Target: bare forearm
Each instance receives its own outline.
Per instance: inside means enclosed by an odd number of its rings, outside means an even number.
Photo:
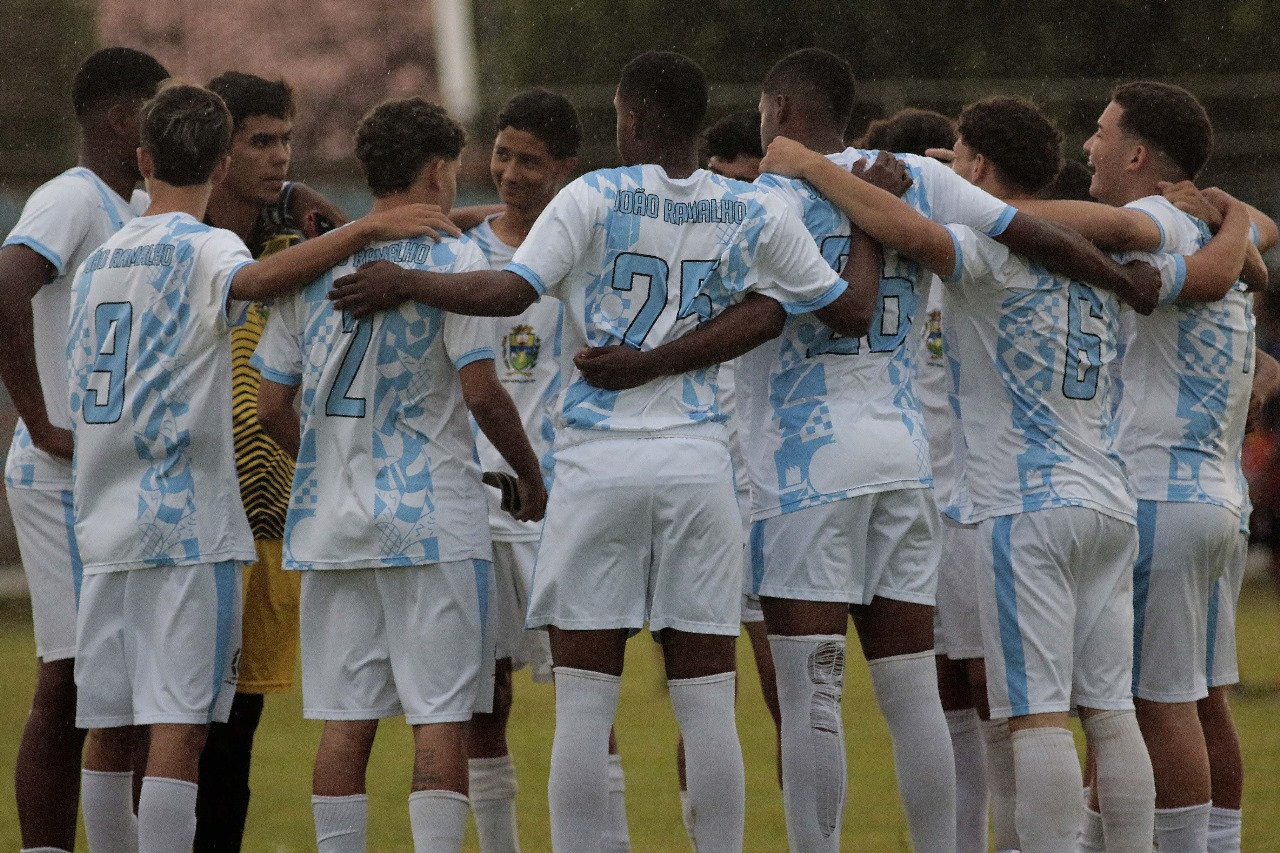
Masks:
[[[1038,262],[1051,272],[1122,294],[1129,288],[1129,280],[1123,269],[1079,232],[1025,212],[1018,212],[1003,233],[995,238],[1016,253]]]
[[[352,254],[375,240],[375,236],[360,220],[347,226],[295,245],[269,256],[254,264],[242,268],[234,277],[231,288],[233,298],[250,301],[258,301],[277,297],[301,288],[344,260]]]
[[[264,432],[277,443],[290,458],[297,459],[300,445],[300,423],[297,413],[290,409],[282,411],[268,412],[259,411],[259,422]]]
[[[456,314],[475,316],[514,316],[521,313],[539,297],[536,291],[522,276],[502,270],[481,270],[463,273],[443,274],[407,270],[399,279],[403,301],[413,300]]]
[[[1159,247],[1161,236],[1159,229],[1149,217],[1140,212],[1089,201],[1067,200],[1018,199],[1010,202],[1021,211],[1079,233],[1103,250],[1126,251],[1154,251]]]
[[[676,375],[732,360],[780,334],[785,322],[785,312],[781,305],[771,298],[756,295],[730,307],[695,330],[649,352],[656,375]]]
[[[520,415],[511,397],[504,392],[500,395],[493,394],[467,404],[479,428],[519,477],[536,479],[541,476],[540,464],[524,431]]]

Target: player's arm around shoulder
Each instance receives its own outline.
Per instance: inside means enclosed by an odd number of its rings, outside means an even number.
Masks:
[[[257,419],[264,432],[279,444],[290,457],[296,459],[300,445],[300,419],[294,404],[297,390],[301,382],[303,359],[302,346],[296,333],[300,296],[280,300],[273,311],[250,362],[261,375],[257,399]]]
[[[480,429],[517,474],[517,488],[519,492],[519,509],[513,514],[520,521],[537,521],[543,517],[547,496],[539,461],[524,431],[519,411],[498,377],[491,357],[472,361],[459,368],[458,375],[465,403]]]
[[[300,445],[300,419],[294,407],[294,401],[298,386],[294,384],[286,384],[269,379],[264,376],[260,381],[257,399],[257,419],[264,432],[276,442],[290,458],[297,459]]]
[[[1131,207],[1118,207],[1090,201],[1068,200],[1019,199],[1010,203],[1020,211],[1065,227],[1081,234],[1096,246],[1104,250],[1121,251],[1158,251],[1163,243],[1163,233],[1158,223],[1147,212]]]
[[[1194,254],[1185,257],[1185,280],[1176,298],[1179,303],[1211,302],[1224,298],[1240,278],[1251,248],[1251,218],[1245,205],[1220,190],[1204,190],[1204,196],[1219,212],[1221,223],[1212,239]],[[1261,271],[1260,285],[1266,287],[1266,271],[1264,266]],[[1252,282],[1259,282],[1256,270],[1248,275]]]

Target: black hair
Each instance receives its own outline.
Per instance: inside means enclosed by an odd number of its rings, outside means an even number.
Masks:
[[[783,93],[803,98],[824,111],[833,125],[838,125],[842,132],[847,126],[853,111],[855,84],[853,72],[848,62],[831,52],[817,48],[806,48],[792,53],[777,62],[769,72],[761,86],[766,95]]]
[[[176,83],[161,88],[157,95],[143,105],[141,116],[141,146],[152,155],[155,167],[154,178],[174,186],[189,186],[205,183],[231,149],[232,120],[226,106],[217,94],[197,85]]]
[[[697,63],[682,54],[666,51],[650,51],[635,57],[623,68],[617,92],[619,99],[638,112],[641,120],[641,134],[659,140],[690,141],[695,139],[705,117],[709,98],[709,87],[705,73]]]
[[[707,128],[703,133],[703,157],[717,157],[730,162],[743,154],[757,158],[763,158],[760,134],[760,114],[755,111],[744,111],[731,114]]]
[[[1080,159],[1064,159],[1063,167],[1056,178],[1040,191],[1039,196],[1046,199],[1081,200],[1088,201],[1093,200],[1090,191],[1092,176],[1087,166]]]
[[[294,119],[296,111],[292,88],[284,80],[272,81],[254,75],[233,71],[228,71],[209,81],[208,88],[222,97],[231,113],[236,129],[247,118],[261,115],[289,121]]]
[[[510,99],[499,114],[496,123],[496,130],[500,131],[508,127],[532,134],[544,143],[552,157],[559,159],[577,156],[582,140],[582,130],[578,115],[572,103],[563,96],[538,87],[516,95]]]
[[[1119,124],[1122,130],[1136,137],[1166,155],[1182,173],[1184,179],[1195,179],[1213,152],[1213,135],[1212,124],[1203,106],[1189,91],[1173,85],[1151,81],[1122,83],[1112,92],[1111,99],[1124,109]]]
[[[356,134],[356,154],[365,171],[368,185],[376,197],[407,189],[416,181],[425,165],[433,158],[458,159],[465,142],[465,131],[442,108],[421,97],[411,97],[383,102],[365,115],[358,124]]]
[[[78,69],[73,80],[71,96],[76,115],[82,118],[92,110],[109,102],[124,98],[149,99],[155,94],[159,84],[171,75],[152,55],[126,47],[112,47],[99,50],[85,59]]]
[[[994,96],[966,105],[957,120],[958,137],[972,150],[983,155],[998,171],[1001,178],[1028,193],[1035,194],[1055,179],[1062,167],[1062,134],[1049,118],[1033,103],[1023,98],[1006,96]]]
[[[896,153],[910,153],[923,156],[926,150],[932,148],[950,148],[955,144],[956,134],[954,122],[946,116],[935,111],[909,107],[900,110],[888,117],[872,121],[864,134],[856,143],[859,148],[881,150]]]

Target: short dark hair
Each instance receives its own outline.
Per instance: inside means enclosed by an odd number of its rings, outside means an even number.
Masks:
[[[1034,103],[1020,97],[994,96],[969,104],[962,110],[957,123],[958,136],[968,147],[981,154],[996,168],[1002,178],[1028,193],[1034,194],[1053,181],[1062,167],[1062,134],[1054,124]]]
[[[365,171],[368,185],[376,197],[408,189],[416,181],[425,165],[433,158],[457,159],[465,143],[465,131],[441,107],[420,96],[387,101],[374,108],[361,119],[356,129],[356,154]]]
[[[515,95],[509,100],[497,117],[496,128],[499,132],[508,127],[531,134],[543,142],[553,158],[562,159],[578,155],[582,140],[582,129],[578,114],[572,103],[563,96],[538,87]]]
[[[231,148],[232,120],[226,106],[217,94],[197,85],[176,83],[162,87],[154,97],[143,105],[141,116],[141,146],[152,155],[155,167],[154,178],[174,186],[191,186],[206,182]]]
[[[91,110],[110,101],[124,98],[149,99],[155,94],[159,84],[171,75],[152,55],[126,47],[109,47],[97,51],[84,60],[74,76],[71,95],[77,117],[83,117]]]
[[[254,116],[267,116],[288,121],[294,120],[296,109],[292,88],[284,80],[272,81],[255,75],[232,71],[228,71],[209,81],[208,88],[219,95],[226,104],[233,118],[234,125],[237,130],[245,119]]]
[[[1042,189],[1038,194],[1040,198],[1049,199],[1080,200],[1088,201],[1093,199],[1090,193],[1092,175],[1087,166],[1080,160],[1067,158],[1064,162],[1063,167],[1056,178]]]
[[[695,61],[681,54],[667,51],[649,51],[634,58],[623,68],[617,90],[619,98],[642,114],[641,132],[647,135],[689,141],[695,139],[705,117],[709,99],[709,88],[705,72]]]
[[[703,133],[703,157],[718,157],[730,162],[743,154],[757,158],[763,158],[760,134],[760,114],[756,111],[741,111],[729,115],[707,128]]]
[[[842,131],[847,127],[853,110],[855,85],[854,75],[848,62],[831,52],[817,48],[805,48],[792,53],[777,62],[766,76],[761,89],[767,94],[787,93],[804,97],[827,113],[833,126],[838,125]]]
[[[955,144],[956,134],[954,122],[948,117],[936,111],[908,107],[900,110],[888,117],[872,121],[863,135],[856,144],[859,148],[881,150],[896,153],[909,153],[923,156],[926,150],[932,148],[950,148]]]
[[[1119,85],[1112,91],[1111,100],[1124,109],[1119,123],[1122,130],[1140,139],[1169,157],[1186,179],[1195,179],[1213,152],[1213,128],[1207,113],[1202,105],[1189,91],[1173,85],[1151,81],[1139,81]]]

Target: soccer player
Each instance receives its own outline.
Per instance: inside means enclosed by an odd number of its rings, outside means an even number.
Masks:
[[[294,461],[259,427],[256,407],[259,374],[248,362],[261,336],[269,307],[253,302],[243,323],[232,330],[232,362],[233,426],[240,491],[260,560],[244,570],[242,645],[236,693],[227,723],[212,723],[201,761],[195,851],[239,851],[250,797],[249,783],[252,743],[263,708],[265,694],[291,691],[298,660],[298,576],[281,569],[281,542]],[[292,89],[285,82],[229,71],[210,81],[209,89],[223,98],[234,120],[228,175],[212,189],[205,222],[234,232],[256,257],[263,257],[302,240],[307,229],[315,236],[314,222],[290,212],[302,193],[286,178],[291,157],[291,134],[295,111]],[[331,222],[346,222],[341,213],[328,205],[321,214]]]
[[[488,490],[489,520],[493,541],[495,587],[490,602],[489,629],[497,647],[492,713],[475,713],[468,729],[469,792],[481,849],[487,853],[519,850],[515,813],[516,775],[505,734],[512,702],[512,671],[528,664],[534,681],[551,681],[551,655],[545,632],[524,629],[524,618],[542,523],[519,521],[500,508],[497,490]],[[499,114],[489,168],[504,208],[465,233],[478,245],[490,269],[506,267],[545,207],[576,171],[582,132],[576,110],[566,98],[539,88],[513,96]],[[563,347],[564,308],[560,301],[549,296],[529,306],[524,312],[495,324],[500,332],[494,342],[499,377],[518,408],[523,427],[548,475],[554,426],[553,407],[569,358]],[[615,835],[626,833],[622,767],[615,750],[610,751],[610,795]],[[514,473],[491,442],[482,433],[475,437],[483,470]]]
[[[773,297],[793,311],[817,311],[834,328],[853,335],[864,331],[869,306],[826,265],[798,220],[759,189],[698,169],[698,134],[709,92],[703,70],[681,54],[649,51],[626,64],[615,97],[618,150],[627,167],[595,171],[572,182],[549,204],[506,270],[453,276],[412,273],[387,265],[372,266],[337,284],[334,305],[361,313],[407,298],[466,313],[516,314],[545,292],[566,302],[566,341],[614,347],[579,357],[576,366],[675,338],[701,322],[716,351],[714,358],[691,357],[694,368],[668,374],[659,362],[629,391],[595,388],[575,374],[561,397],[554,488],[532,587],[528,626],[550,626],[558,710],[549,784],[553,845],[557,851],[598,851],[607,826],[606,747],[617,702],[626,639],[645,624],[661,638],[673,707],[685,741],[695,844],[702,851],[741,850],[745,783],[734,723],[734,638],[739,630],[742,533],[715,384],[716,365],[777,333],[783,312]]]
[[[1252,312],[1243,286],[1162,308],[1147,318],[1125,318],[1118,446],[1139,502],[1140,545],[1134,584],[1135,629],[1134,692],[1138,718],[1151,755],[1156,781],[1156,837],[1162,849],[1205,850],[1212,805],[1209,758],[1195,703],[1207,695],[1206,669],[1209,601],[1217,578],[1233,557],[1244,496],[1237,470],[1254,365]],[[1212,152],[1212,129],[1208,115],[1190,92],[1159,82],[1133,82],[1117,87],[1085,146],[1094,173],[1090,193],[1105,204],[1042,202],[1029,208],[1077,227],[1096,241],[1109,239],[1120,248],[1190,252],[1208,240],[1209,228],[1160,195],[1162,184],[1194,179]],[[1276,242],[1275,223],[1254,216],[1262,249]]]
[[[760,146],[758,113],[744,111],[729,115],[707,128],[702,135],[703,155],[706,159],[709,170],[725,177],[752,182],[759,176],[759,162],[764,153]]]
[[[375,217],[254,264],[237,236],[201,223],[212,186],[226,171],[232,121],[220,98],[200,87],[179,85],[166,88],[143,106],[138,163],[152,200],[143,215],[130,221],[83,262],[73,287],[68,348],[71,416],[75,442],[74,529],[84,568],[77,618],[77,725],[89,729],[85,773],[126,771],[130,763],[129,726],[149,726],[150,748],[138,815],[137,846],[143,853],[191,849],[195,825],[196,777],[209,720],[225,721],[234,690],[240,615],[240,565],[255,561],[253,542],[237,492],[232,448],[229,328],[243,315],[243,300],[266,298],[300,286],[357,248],[375,239],[420,233],[448,220],[427,206]],[[130,849],[123,830],[132,803],[122,797],[105,807],[86,808],[86,830],[95,849]]]
[[[907,107],[886,118],[873,120],[863,135],[853,143],[857,148],[924,155],[932,149],[950,149],[955,139],[955,128],[952,119],[936,111]]]
[[[303,688],[305,716],[326,720],[315,763],[313,807],[320,851],[363,851],[367,822],[365,771],[380,718],[402,713],[414,729],[415,761],[409,808],[416,851],[460,851],[468,812],[465,731],[482,682],[486,644],[483,637],[491,555],[487,513],[467,410],[518,477],[519,521],[540,520],[546,495],[539,462],[493,366],[494,322],[459,316],[412,303],[362,320],[334,310],[327,295],[334,279],[369,260],[391,258],[412,269],[459,271],[489,268],[474,242],[409,240],[376,245],[349,258],[290,299],[279,301],[253,362],[263,373],[258,410],[265,426],[298,460],[286,530],[285,565],[304,572],[302,587]],[[425,202],[447,211],[453,203],[464,132],[441,108],[417,97],[384,103],[361,119],[355,146],[375,199],[375,214]],[[292,405],[297,389],[302,388],[301,423]]]
[[[81,569],[71,518],[71,422],[67,406],[66,347],[71,282],[80,263],[117,229],[147,207],[147,195],[134,189],[139,179],[136,157],[139,106],[169,74],[152,56],[127,48],[105,48],[88,57],[77,70],[70,95],[82,133],[79,164],[40,187],[27,202],[20,218],[0,249],[0,283],[11,307],[0,318],[0,374],[20,416],[6,465],[7,494],[31,595],[38,661],[36,690],[18,749],[14,780],[23,850],[70,850],[74,847],[83,732],[75,728],[74,660],[76,607]],[[87,808],[100,801],[132,803],[132,773],[126,769],[118,775],[86,774],[83,790]]]
[[[1136,550],[1135,502],[1111,442],[1113,401],[1110,377],[1120,328],[1116,296],[1044,271],[967,228],[929,224],[905,206],[789,140],[777,141],[765,166],[805,176],[879,238],[908,252],[946,278],[946,335],[964,441],[963,475],[948,513],[978,526],[985,548],[981,603],[992,715],[1012,717],[1020,849],[1039,852],[1072,849],[1080,823],[1080,770],[1067,724],[1067,710],[1078,706],[1096,755],[1109,850],[1150,850],[1154,788],[1128,692],[1129,660],[1115,652],[1130,631],[1130,566]],[[954,166],[958,172],[1012,199],[1032,195],[1056,172],[1059,134],[1032,106],[1015,99],[997,98],[971,105],[962,113]],[[1249,223],[1245,206],[1225,198],[1230,213],[1220,237],[1186,266],[1185,280],[1191,288],[1230,286],[1243,264]],[[1173,301],[1185,285],[1181,259],[1162,260],[1164,300]]]

